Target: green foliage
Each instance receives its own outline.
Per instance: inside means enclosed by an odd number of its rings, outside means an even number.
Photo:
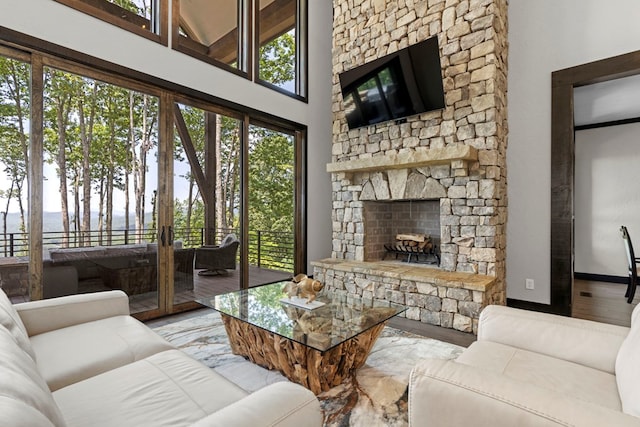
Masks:
[[[296,49],[294,32],[292,31],[280,36],[260,47],[259,56],[259,75],[260,79],[281,87],[283,87],[295,80]]]
[[[17,202],[20,209],[21,217],[20,229],[25,232],[24,209],[22,201],[28,174],[28,128],[30,109],[29,87],[30,83],[30,66],[26,63],[8,58],[0,57],[0,162],[3,166],[3,170],[9,183],[9,188],[3,190],[0,194],[0,198],[6,200],[3,213],[7,213],[12,200]]]

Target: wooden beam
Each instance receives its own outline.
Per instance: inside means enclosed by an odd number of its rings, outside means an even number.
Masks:
[[[260,10],[258,27],[259,31],[259,44],[261,46],[271,41],[295,27],[296,23],[296,12],[297,0],[274,0],[271,4]]]
[[[174,104],[174,116],[175,124],[182,142],[184,150],[190,165],[191,170],[194,174],[197,184],[201,190],[207,189],[207,181],[202,168],[198,160],[195,149],[183,116],[178,104]],[[201,192],[206,207],[210,206],[211,196],[202,191]]]
[[[276,0],[261,10],[259,14],[259,24],[260,31],[259,44],[261,46],[273,40],[283,34],[289,31],[296,26],[296,0]],[[193,30],[187,26],[182,18],[179,23],[190,39],[182,36],[180,42],[185,44],[190,48],[201,53],[206,49],[207,56],[226,64],[230,64],[236,61],[238,56],[239,37],[238,28],[236,27],[216,40],[207,47],[203,47],[199,40],[195,39]],[[199,45],[202,47],[195,47]]]

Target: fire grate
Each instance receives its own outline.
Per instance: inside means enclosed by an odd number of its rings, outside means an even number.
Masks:
[[[440,265],[440,257],[437,249],[437,245],[433,243],[428,235],[404,234],[396,235],[396,244],[385,244],[384,247],[386,252],[383,259],[387,259],[388,255],[395,255],[395,259],[399,259],[400,256],[406,257],[405,261],[410,262]]]

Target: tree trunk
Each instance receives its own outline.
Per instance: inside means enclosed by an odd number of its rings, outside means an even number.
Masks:
[[[57,112],[58,142],[58,151],[56,160],[58,165],[59,185],[61,204],[62,225],[63,229],[62,245],[63,249],[69,247],[69,218],[67,194],[68,191],[66,179],[67,175],[66,164],[66,121],[64,117],[65,113],[64,111],[65,103],[63,99],[57,99]]]
[[[15,89],[13,98],[16,106],[16,114],[18,118],[19,138],[21,149],[25,163],[25,171],[29,171],[29,142],[25,128],[25,117],[22,115],[25,114],[22,108],[22,86],[19,84],[20,78],[16,69],[14,61],[10,61],[12,73],[12,77],[15,84]],[[28,186],[29,175],[27,172],[25,176]],[[29,116],[29,111],[25,112]],[[25,92],[29,89],[25,88]],[[27,93],[27,99],[29,96],[27,91]]]
[[[105,183],[104,179],[101,179],[99,185],[99,201],[98,224],[97,226],[98,230],[98,245],[103,246],[104,220],[104,214],[105,192]],[[105,177],[104,168],[102,168],[103,172],[101,176]]]
[[[93,125],[95,117],[97,90],[97,82],[93,81],[90,111],[87,125],[85,121],[83,97],[80,93],[79,104],[79,120],[81,136],[82,152],[82,173],[83,201],[82,213],[83,213],[81,232],[83,246],[91,246],[91,207],[90,203],[91,197],[90,153],[92,143],[93,131]]]
[[[82,238],[80,207],[80,178],[79,171],[76,170],[74,174],[73,184],[74,206],[74,214],[73,218],[74,228],[74,240],[77,246],[81,247],[84,246],[84,242]]]
[[[114,171],[115,167],[114,154],[114,149],[115,145],[114,140],[114,134],[112,131],[109,146],[108,161],[109,167],[107,168],[106,209],[106,222],[107,244],[112,246],[113,242],[113,202],[114,180]]]
[[[7,239],[7,217],[10,205],[11,197],[13,193],[13,188],[15,183],[16,182],[12,181],[11,186],[8,193],[6,206],[4,211],[3,214],[3,240],[5,243],[4,252],[4,256],[6,257],[10,255],[7,251],[7,245],[6,247]]]
[[[126,163],[125,170],[125,181],[124,185],[125,199],[125,228],[127,234],[130,229],[130,174],[132,174],[135,169],[135,147],[133,127],[134,126],[133,105],[133,93],[129,90],[129,143],[127,147],[125,163]],[[134,177],[134,189],[135,187],[135,175]]]
[[[191,231],[191,219],[193,210],[193,206],[194,200],[193,201],[194,185],[194,180],[192,175],[190,175],[189,180],[188,202],[187,207],[186,223],[185,234],[186,241],[190,241]]]
[[[225,210],[225,196],[224,183],[222,175],[222,158],[221,154],[222,138],[222,119],[220,115],[217,115],[216,122],[215,154],[215,166],[216,182],[215,191],[216,231],[219,231],[225,228],[226,224],[225,217],[226,219]]]

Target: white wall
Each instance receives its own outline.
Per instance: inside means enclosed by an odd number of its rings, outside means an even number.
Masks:
[[[77,51],[201,91],[233,102],[282,117],[308,126],[308,178],[311,197],[307,199],[309,228],[308,251],[309,261],[330,256],[331,246],[331,191],[330,178],[325,168],[331,157],[331,55],[332,9],[331,2],[309,0],[309,103],[304,103],[251,82],[243,78],[128,32],[50,0],[0,0],[0,26],[15,30]]]
[[[633,51],[640,50],[640,3],[636,0],[509,0],[509,42],[508,101],[509,143],[507,155],[508,192],[507,259],[507,297],[548,304],[550,300],[550,163],[551,129],[551,72],[561,69]],[[525,290],[525,278],[534,278],[535,290]]]
[[[577,131],[575,138],[576,143],[575,156],[575,225],[575,253],[574,272],[626,277],[628,268],[623,242],[619,229],[621,225],[627,225],[632,241],[637,240],[636,247],[640,244],[640,192],[638,186],[640,180],[640,123]]]

